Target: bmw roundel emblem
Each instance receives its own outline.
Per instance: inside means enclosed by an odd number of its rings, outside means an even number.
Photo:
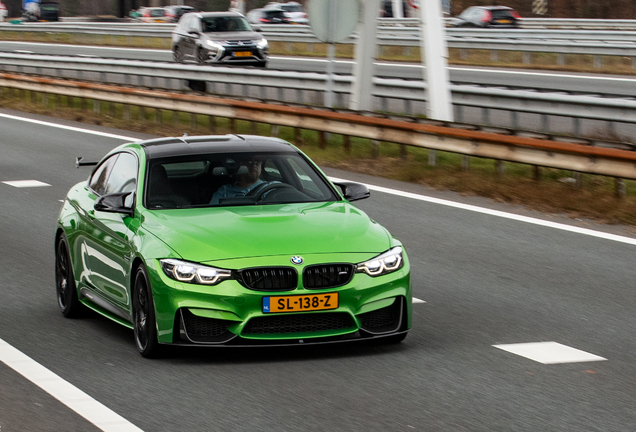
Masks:
[[[299,265],[303,263],[304,261],[302,257],[298,256],[294,256],[291,258],[291,262],[296,265]]]

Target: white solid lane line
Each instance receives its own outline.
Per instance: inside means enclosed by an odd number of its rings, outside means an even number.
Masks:
[[[96,135],[106,137],[127,141],[141,141],[137,138],[133,138],[115,134],[113,134],[75,127],[57,124],[55,123],[43,121],[27,118],[1,113],[0,112],[0,117],[15,120],[22,121],[45,126],[62,129],[78,132]]]
[[[142,430],[79,389],[61,378],[57,375],[21,352],[0,338],[0,360],[8,366],[64,404],[101,430],[107,432],[143,432]]]
[[[365,184],[369,189],[384,193],[427,202],[489,215],[556,229],[614,241],[632,245],[636,245],[636,239],[632,238],[579,227],[544,220],[480,207],[427,196],[369,184]],[[330,180],[334,182],[349,181],[349,180],[330,177]]]

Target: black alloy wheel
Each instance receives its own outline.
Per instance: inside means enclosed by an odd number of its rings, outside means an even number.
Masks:
[[[137,269],[135,275],[133,289],[133,323],[135,343],[140,353],[143,357],[150,358],[157,357],[159,353],[160,349],[157,339],[157,334],[154,307],[149,281],[145,267],[141,264]]]
[[[183,63],[184,60],[184,56],[182,51],[177,44],[173,49],[173,58],[174,62],[179,63]]]
[[[65,234],[62,234],[57,238],[55,260],[56,292],[58,304],[63,315],[68,318],[78,317],[82,306],[78,298],[71,262],[68,244]]]
[[[206,50],[200,47],[196,49],[196,58],[198,63],[202,65],[205,64],[208,59],[208,56]]]

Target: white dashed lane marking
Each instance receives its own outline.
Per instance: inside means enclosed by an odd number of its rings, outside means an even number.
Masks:
[[[534,343],[520,343],[514,344],[492,345],[495,347],[526,358],[545,364],[551,364],[598,361],[603,361],[608,359],[555,342],[536,342]]]
[[[38,187],[43,187],[50,186],[50,184],[35,180],[19,180],[17,181],[5,181],[1,182],[11,186],[19,188]]]

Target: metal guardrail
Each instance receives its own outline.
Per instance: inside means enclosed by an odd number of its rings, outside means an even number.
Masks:
[[[0,53],[0,68],[5,71],[84,80],[96,82],[129,85],[156,89],[183,90],[189,81],[205,82],[210,93],[243,98],[324,106],[324,96],[327,86],[325,73],[299,72],[177,64],[156,62]],[[540,119],[539,129],[546,133],[557,132],[553,127],[556,118],[571,121],[571,133],[581,137],[584,133],[583,121],[602,122],[608,131],[616,131],[617,125],[626,124],[636,128],[636,100],[538,92],[527,90],[509,90],[468,85],[451,85],[456,121],[470,121],[467,116],[476,110],[481,113],[480,123],[496,126],[519,128],[522,115],[532,115]],[[425,82],[375,77],[373,81],[374,109],[383,112],[405,113],[409,115],[422,115],[426,113],[427,94]],[[348,106],[352,76],[336,75],[334,81],[336,106]],[[501,116],[492,113],[509,112],[505,124]]]
[[[430,122],[417,123],[345,113],[215,98],[206,96],[199,96],[67,81],[44,78],[18,76],[10,74],[0,73],[0,88],[10,88],[130,105],[236,119],[268,124],[277,127],[271,132],[277,136],[278,126],[283,126],[365,138],[473,156],[576,171],[619,178],[636,179],[636,152],[530,138],[467,130],[438,125]]]
[[[447,44],[450,49],[460,49],[462,59],[467,57],[466,50],[491,50],[491,60],[497,61],[499,51],[524,52],[523,61],[528,64],[532,63],[532,53],[558,53],[557,64],[562,65],[566,64],[566,54],[590,55],[594,56],[594,66],[598,68],[602,67],[602,56],[632,57],[633,68],[636,68],[636,32],[584,32],[545,30],[530,31],[518,30],[466,29],[447,29]],[[126,37],[128,43],[132,43],[134,38],[156,38],[165,41],[164,45],[169,47],[169,40],[174,24],[104,23],[35,23],[22,25],[0,24],[0,36],[2,31],[83,34],[99,36],[98,43],[116,42],[115,38]],[[395,46],[404,47],[407,55],[410,48],[420,48],[419,27],[392,27],[380,26],[378,32],[378,49],[381,56],[385,47]],[[262,25],[264,37],[273,42],[302,43],[311,46],[321,43],[313,34],[308,26],[283,25]],[[354,44],[357,38],[355,34],[342,42],[346,44]]]

